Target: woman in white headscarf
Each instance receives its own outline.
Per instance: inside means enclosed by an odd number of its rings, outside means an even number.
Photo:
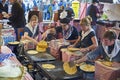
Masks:
[[[90,16],[88,16],[84,18],[80,21],[81,30],[80,33],[80,38],[77,42],[76,40],[76,43],[71,46],[75,47],[80,48],[80,51],[84,53],[85,52],[86,53],[93,50],[98,46],[98,42],[96,37],[95,32],[91,27],[91,22],[92,20]]]
[[[38,20],[38,16],[34,15],[32,15],[28,24],[26,24],[26,27],[24,29],[24,34],[26,34],[27,33],[29,37],[33,38],[37,40],[38,38],[39,31]]]

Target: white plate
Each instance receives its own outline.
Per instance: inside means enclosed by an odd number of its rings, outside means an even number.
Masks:
[[[8,44],[16,45],[20,43],[19,41],[16,41],[12,42],[8,42]]]

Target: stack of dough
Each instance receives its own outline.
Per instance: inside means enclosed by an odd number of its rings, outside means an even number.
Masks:
[[[37,45],[36,50],[39,52],[45,52],[47,47],[48,47],[47,42],[42,40],[43,41],[40,41]]]
[[[77,71],[77,70],[76,66],[72,66],[71,68],[68,62],[66,62],[63,64],[63,68],[66,73],[70,75],[72,75],[76,73]]]

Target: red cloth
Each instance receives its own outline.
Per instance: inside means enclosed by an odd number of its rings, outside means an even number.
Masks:
[[[100,63],[102,62],[96,61],[95,64],[95,80],[120,80],[120,68],[116,68],[108,67],[102,64]]]
[[[68,49],[63,49],[61,50],[62,52],[62,61],[65,62],[69,62],[70,61],[72,57],[72,53],[68,51],[66,50]]]
[[[87,3],[81,3],[80,8],[81,9],[80,12],[80,19],[84,18],[86,15]]]
[[[49,44],[50,49],[50,53],[57,59],[60,59],[61,57],[60,50],[61,46],[69,45],[69,42],[65,42],[68,44],[64,44],[62,39],[59,39],[55,40],[51,40]]]

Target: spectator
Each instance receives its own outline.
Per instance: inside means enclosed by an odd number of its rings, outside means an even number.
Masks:
[[[26,8],[24,2],[23,4],[23,0],[18,0],[18,1],[21,5],[24,11],[24,14],[26,12]]]
[[[9,0],[10,4],[12,4],[12,10],[11,8],[12,12],[11,10],[11,16],[7,17],[10,21],[12,26],[13,27],[14,27],[16,35],[17,35],[16,38],[17,36],[17,40],[19,40],[18,37],[20,34],[18,30],[23,29],[21,28],[25,27],[25,21],[26,23],[24,15],[24,11],[20,4],[20,3],[17,2],[17,0]]]
[[[37,4],[36,0],[33,0],[34,6],[37,6]]]
[[[47,14],[48,10],[48,5],[44,5],[43,14],[43,19],[46,20],[47,20],[47,19],[48,15],[47,17],[48,12]]]
[[[44,5],[42,1],[43,0],[41,0],[39,1],[37,6],[38,6],[39,11],[43,11]]]
[[[60,9],[58,11],[58,20],[60,20],[60,13],[63,12],[64,8],[64,6],[60,6]]]
[[[73,9],[72,10],[71,5],[72,4],[68,3],[65,10],[67,10],[71,13],[72,19],[75,15]]]
[[[60,2],[58,4],[59,7],[62,6],[66,7],[66,2],[64,0],[60,0]]]
[[[4,12],[8,13],[8,3],[7,5],[6,0],[2,0],[0,3],[0,13]]]
[[[97,28],[96,24],[97,18],[100,17],[99,11],[97,7],[97,4],[100,2],[97,0],[93,0],[92,4],[87,8],[86,16],[87,15],[88,16],[89,15],[92,19],[92,27],[95,31],[95,33]]]
[[[52,7],[53,13],[58,10],[58,3],[55,1],[53,1],[51,5],[52,5]]]
[[[35,5],[34,4],[33,0],[29,0],[28,6],[30,11],[31,10],[32,10]]]

